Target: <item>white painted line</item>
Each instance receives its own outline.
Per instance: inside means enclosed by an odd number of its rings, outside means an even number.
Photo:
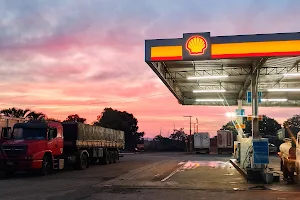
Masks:
[[[184,165],[183,163],[180,167],[175,170],[170,174],[168,176],[161,180],[161,182],[163,182],[167,180],[171,177],[176,173],[181,170]]]

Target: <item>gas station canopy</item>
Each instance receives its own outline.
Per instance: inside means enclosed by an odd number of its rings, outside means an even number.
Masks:
[[[178,100],[180,104],[189,105],[226,105],[233,106],[238,105],[238,100],[243,100],[243,105],[251,105],[251,84],[257,84],[259,106],[300,106],[300,33],[287,33],[269,34],[226,36],[211,37],[209,32],[203,33],[193,33],[183,34],[183,38],[146,40],[145,43],[145,61],[158,76]],[[257,81],[252,81],[254,76]]]

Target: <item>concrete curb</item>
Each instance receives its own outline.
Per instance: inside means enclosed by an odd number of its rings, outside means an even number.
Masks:
[[[247,175],[245,171],[239,167],[239,166],[235,161],[234,159],[230,159],[230,163],[234,166],[241,175],[247,180]]]

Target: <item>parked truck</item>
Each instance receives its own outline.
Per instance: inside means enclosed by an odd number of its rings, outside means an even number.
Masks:
[[[222,152],[228,152],[232,153],[234,152],[233,137],[233,133],[231,131],[227,130],[218,130],[217,133],[217,144],[218,154],[222,154]]]
[[[117,162],[119,159],[119,149],[124,148],[125,141],[124,138],[124,132],[116,130],[75,122],[62,122],[64,123],[49,121],[30,121],[28,122],[15,124],[13,129],[12,138],[3,142],[0,157],[0,166],[1,170],[4,170],[6,175],[10,176],[16,171],[36,170],[42,175],[46,175],[57,169],[59,170],[63,169],[68,165],[81,170],[88,168],[90,163],[99,162],[103,164],[108,164]]]
[[[196,153],[199,153],[204,152],[208,154],[210,153],[210,137],[209,133],[205,132],[200,132],[202,133],[194,133],[194,151],[195,149]]]

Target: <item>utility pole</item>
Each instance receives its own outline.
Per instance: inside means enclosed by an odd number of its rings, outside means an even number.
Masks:
[[[189,117],[190,119],[190,135],[189,140],[190,146],[189,144],[190,150],[191,153],[192,151],[192,141],[191,134],[192,130],[191,126],[192,124],[191,120],[192,116],[182,116],[185,117]]]

